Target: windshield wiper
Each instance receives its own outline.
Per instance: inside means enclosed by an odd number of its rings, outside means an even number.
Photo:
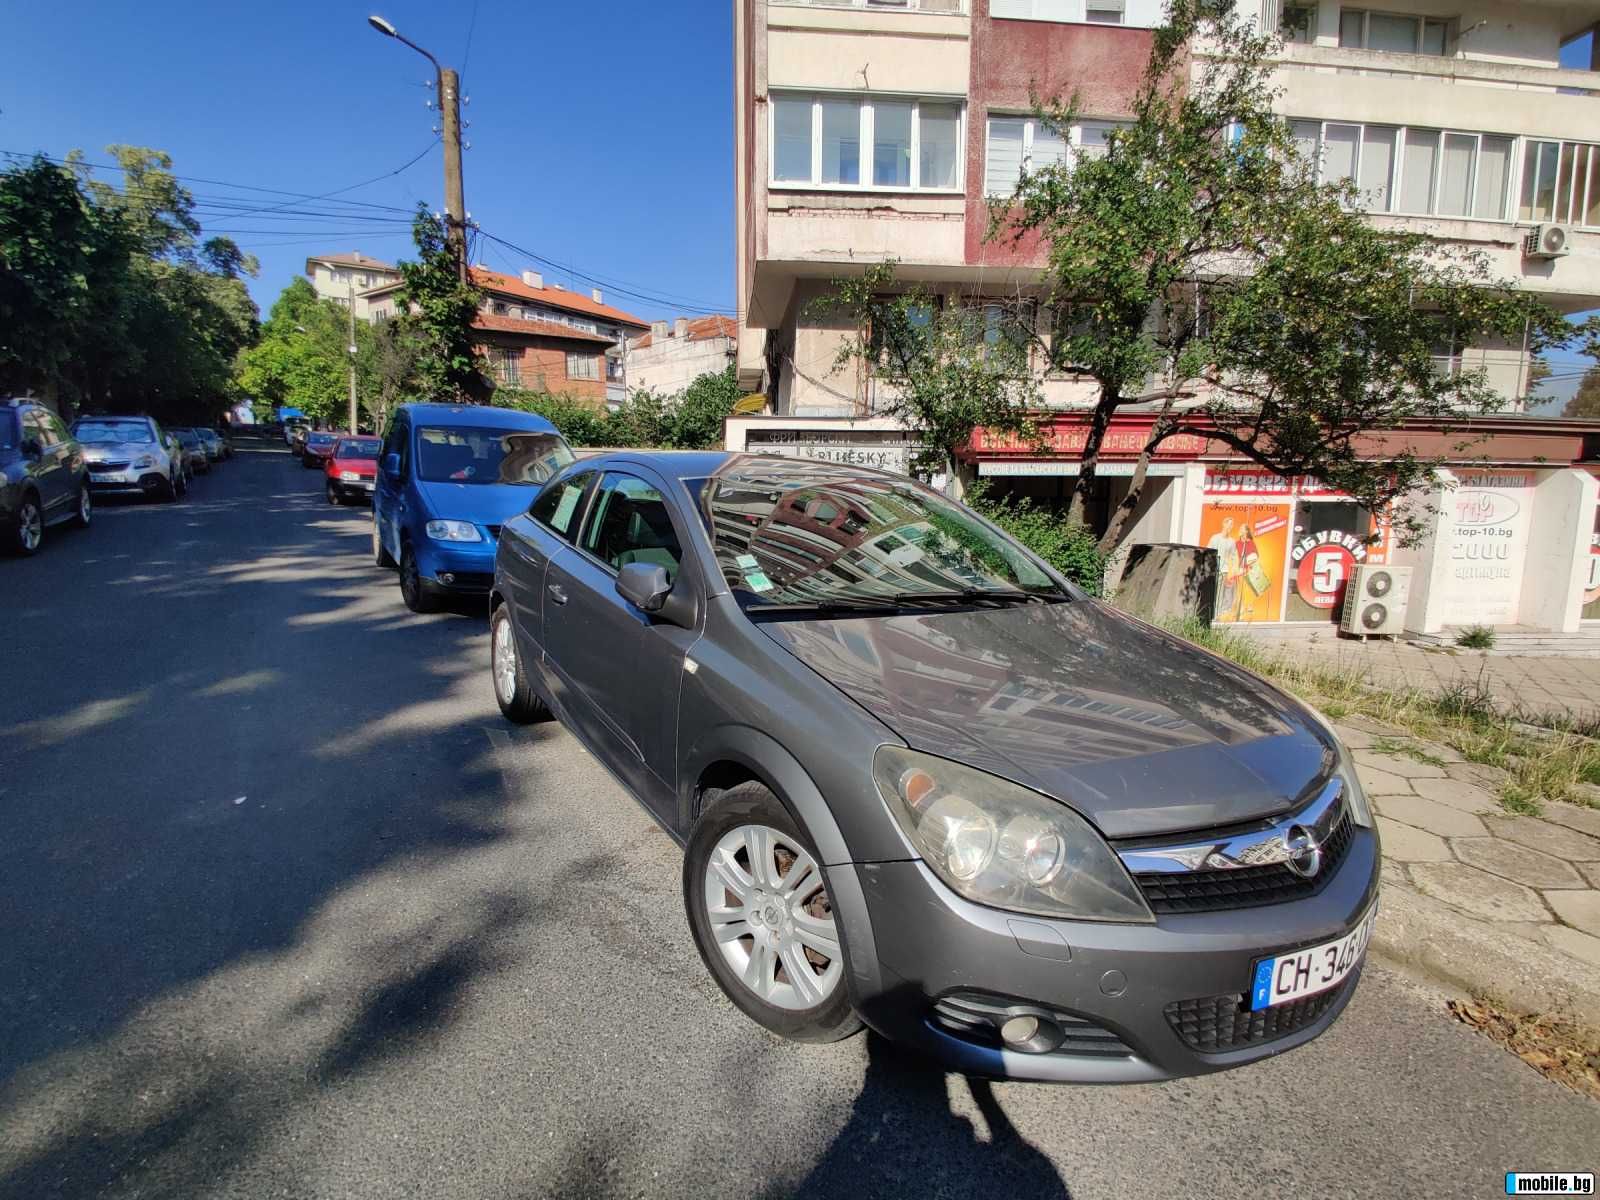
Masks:
[[[893,613],[900,611],[900,605],[890,597],[882,600],[822,599],[814,601],[782,602],[753,602],[744,607],[747,612],[753,614],[771,612],[777,613],[814,612],[825,614],[849,612]]]
[[[908,592],[896,594],[893,599],[895,603],[908,605],[922,603],[937,604],[960,603],[985,603],[999,606],[1022,603],[1046,603],[1051,598],[1044,593],[1017,589],[995,589],[968,588],[956,590],[935,592]]]

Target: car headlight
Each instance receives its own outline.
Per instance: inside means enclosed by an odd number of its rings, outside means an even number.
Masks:
[[[1351,817],[1357,825],[1369,829],[1374,827],[1373,814],[1360,780],[1356,764],[1328,718],[1313,706],[1302,701],[1302,705],[1309,714],[1321,727],[1333,743],[1337,757],[1336,772],[1342,783]]]
[[[966,899],[1007,910],[1059,918],[1150,923],[1154,918],[1120,861],[1089,823],[1066,805],[993,775],[944,759],[887,744],[875,753],[873,776],[891,812],[931,870],[946,884]]]
[[[435,540],[457,542],[477,542],[482,540],[481,534],[475,525],[469,522],[453,520],[431,520],[426,523],[426,532],[429,537]]]
[[[359,480],[359,475],[356,471],[342,470],[338,473],[341,481],[347,481],[354,482]]]
[[[146,454],[139,457],[134,461],[132,465],[134,469],[148,469],[157,466],[157,461],[154,456]]]

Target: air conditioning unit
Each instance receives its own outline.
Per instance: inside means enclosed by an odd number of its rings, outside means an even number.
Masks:
[[[1411,566],[1357,565],[1346,588],[1339,628],[1342,633],[1363,636],[1397,636],[1403,631],[1411,574]]]
[[[1544,259],[1552,259],[1569,254],[1572,235],[1572,226],[1567,224],[1550,223],[1537,226],[1527,235],[1524,246],[1524,256],[1529,258]]]

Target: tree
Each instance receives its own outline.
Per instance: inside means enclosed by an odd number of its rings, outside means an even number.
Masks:
[[[907,333],[913,349],[898,405],[931,409],[912,425],[946,443],[970,414],[978,425],[1024,426],[1041,376],[1077,378],[1091,395],[1070,514],[1081,516],[1113,418],[1134,406],[1154,418],[1125,498],[1110,518],[1101,546],[1114,546],[1142,495],[1151,455],[1173,435],[1199,435],[1274,473],[1316,477],[1375,509],[1428,484],[1436,462],[1402,449],[1375,461],[1362,456],[1364,439],[1418,419],[1447,428],[1504,405],[1479,370],[1441,369],[1440,347],[1496,336],[1528,342],[1537,352],[1566,329],[1546,306],[1493,276],[1486,255],[1445,246],[1422,234],[1374,227],[1360,214],[1353,184],[1322,181],[1273,107],[1272,73],[1278,44],[1218,0],[1174,0],[1154,42],[1128,125],[1112,132],[1103,153],[1030,171],[992,211],[991,239],[1045,247],[1046,270],[1040,293],[1044,331],[1023,311],[979,322],[946,305],[944,317],[907,330],[923,299],[873,298],[856,286],[853,307],[873,332],[851,347],[874,367],[893,371]],[[1037,118],[1064,132],[1079,114],[1077,97],[1039,101]],[[982,355],[1014,342],[1027,348],[992,368]],[[1192,80],[1190,50],[1199,41],[1208,49]],[[945,345],[948,329],[968,333]]]
[[[954,489],[958,476],[957,455],[979,427],[1016,431],[1030,429],[1029,414],[1040,402],[1041,384],[1030,357],[1031,338],[1022,331],[1019,303],[949,303],[920,285],[897,286],[894,262],[870,266],[862,276],[837,280],[831,295],[813,303],[808,312],[825,321],[842,313],[854,326],[839,345],[834,371],[858,362],[870,375],[879,413],[892,417],[919,435],[923,447],[912,460],[913,469],[926,474],[944,473]]]
[[[734,366],[730,366],[720,373],[705,373],[693,380],[669,407],[668,446],[684,449],[708,449],[723,446],[725,422],[741,395]]]
[[[263,327],[260,341],[241,355],[236,373],[241,391],[276,406],[298,407],[313,422],[342,426],[347,422],[349,365],[347,311],[333,301],[320,298],[305,279],[297,276],[281,293]],[[370,397],[374,389],[377,353],[373,328],[364,322],[356,323],[358,396]]]
[[[1562,415],[1567,418],[1600,419],[1600,366],[1588,368],[1583,376],[1575,393],[1565,406]]]
[[[399,294],[405,333],[415,348],[415,375],[418,388],[426,399],[486,404],[493,389],[483,373],[471,326],[480,304],[479,292],[460,278],[456,257],[446,241],[444,224],[420,205],[412,225],[419,261],[399,264],[403,282]]]

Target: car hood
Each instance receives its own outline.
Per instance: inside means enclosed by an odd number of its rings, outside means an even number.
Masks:
[[[1109,837],[1149,836],[1220,826],[1283,814],[1334,768],[1333,743],[1304,708],[1254,675],[1097,602],[1080,601],[864,619],[762,622],[763,631],[887,725],[913,748],[962,762],[1048,794],[1076,808]]]
[[[506,484],[475,484],[440,482],[425,482],[419,480],[416,485],[433,517],[446,520],[462,520],[481,525],[500,525],[511,517],[527,510],[538,489],[528,485]]]

